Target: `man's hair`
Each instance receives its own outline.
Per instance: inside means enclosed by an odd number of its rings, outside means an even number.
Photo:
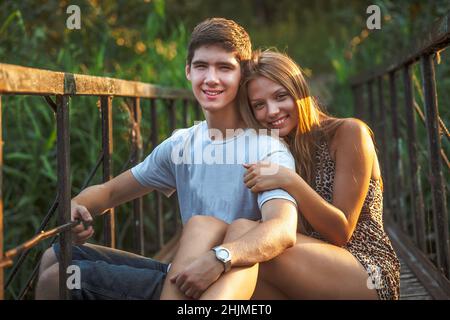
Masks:
[[[235,53],[236,59],[240,62],[248,60],[251,58],[252,50],[250,38],[245,29],[234,21],[223,18],[211,18],[205,20],[196,26],[192,32],[190,41],[188,45],[187,65],[191,64],[195,51],[195,50],[204,45],[218,45],[227,51]]]

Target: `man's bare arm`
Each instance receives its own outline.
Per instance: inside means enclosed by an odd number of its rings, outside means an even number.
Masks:
[[[144,195],[152,191],[152,188],[148,188],[143,186],[135,179],[130,170],[129,170],[105,183],[89,187],[84,190],[78,195],[71,200],[71,216],[72,220],[79,219],[86,221],[92,221],[93,217],[102,214],[107,210],[126,202]],[[78,225],[72,229],[73,238],[73,242],[77,244],[82,244],[94,234],[94,229],[90,225],[86,230],[83,225]]]
[[[130,170],[127,170],[118,176],[105,183],[88,187],[75,197],[72,200],[72,206],[75,204],[84,206],[90,212],[92,216],[100,215],[107,210],[134,199],[142,196],[152,191],[152,188],[144,187],[135,179]]]
[[[293,246],[296,242],[297,214],[297,208],[291,201],[282,199],[274,199],[266,202],[262,208],[262,222],[241,237],[237,240],[232,242],[223,244],[224,247],[230,250],[232,257],[231,263],[233,267],[240,266],[247,266],[266,261],[276,257],[289,247]]]

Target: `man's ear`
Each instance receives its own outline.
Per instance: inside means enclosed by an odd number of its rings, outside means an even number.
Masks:
[[[185,67],[185,71],[186,77],[189,81],[191,81],[190,72],[190,65],[187,64]]]

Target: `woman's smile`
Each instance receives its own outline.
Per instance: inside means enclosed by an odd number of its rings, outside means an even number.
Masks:
[[[289,117],[289,115],[284,115],[286,116],[283,116],[274,121],[270,122],[269,121],[269,125],[273,128],[279,128],[283,127],[286,123]]]

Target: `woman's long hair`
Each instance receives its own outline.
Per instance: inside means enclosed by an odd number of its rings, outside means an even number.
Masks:
[[[319,106],[316,100],[310,95],[310,91],[299,66],[290,58],[285,54],[270,50],[264,51],[255,51],[252,58],[244,67],[242,84],[239,91],[240,109],[241,115],[248,126],[258,129],[262,127],[256,119],[249,101],[247,89],[249,82],[258,77],[262,76],[271,80],[283,86],[295,100],[298,111],[298,122],[296,130],[292,130],[285,139],[295,159],[297,173],[310,185],[314,186],[315,168],[315,155],[318,145],[322,138],[331,139],[342,120],[327,115]]]

